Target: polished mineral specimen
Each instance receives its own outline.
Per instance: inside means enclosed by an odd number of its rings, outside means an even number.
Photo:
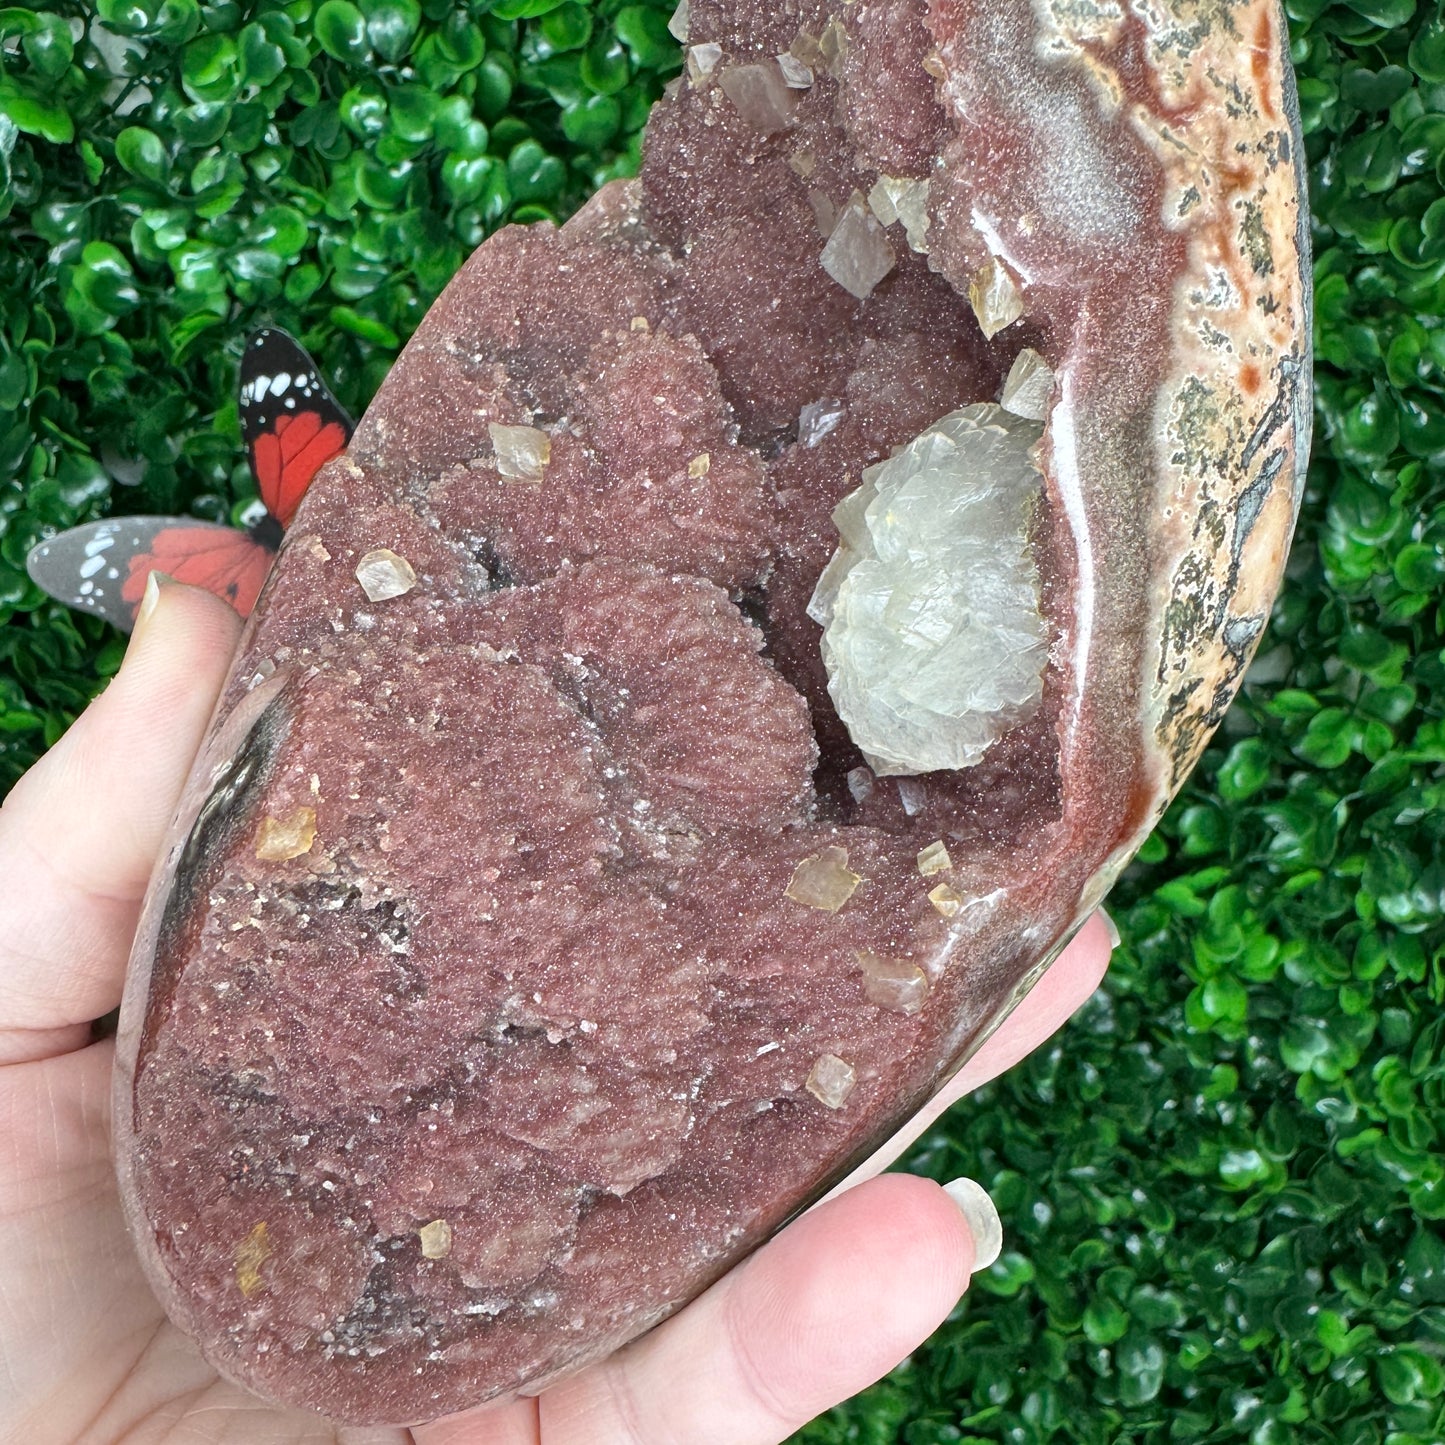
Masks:
[[[1164,0],[1152,7],[937,0],[689,0],[672,21],[690,70],[652,115],[641,181],[608,186],[565,227],[508,228],[478,251],[419,328],[352,440],[299,507],[195,771],[137,939],[118,1044],[115,1113],[122,1196],[157,1296],[219,1369],[267,1398],[359,1424],[417,1422],[544,1382],[603,1356],[673,1312],[891,1138],[944,1085],[1109,888],[1203,748],[1253,654],[1282,568],[1308,441],[1307,241],[1284,22],[1268,0]]]

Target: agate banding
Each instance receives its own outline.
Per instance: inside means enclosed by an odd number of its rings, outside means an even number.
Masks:
[[[301,507],[247,634],[138,937],[122,1023],[116,1113],[123,1197],[156,1293],[219,1370],[267,1398],[353,1422],[414,1423],[550,1380],[603,1356],[677,1309],[866,1157],[935,1095],[1109,889],[1206,743],[1256,646],[1283,568],[1309,436],[1308,262],[1294,96],[1275,6],[1164,0],[1151,8],[922,0],[693,1],[684,76],[652,117],[642,180],[607,187],[565,228],[507,229],[474,256],[421,325],[356,434]],[[914,666],[889,649],[927,634]],[[887,488],[906,516],[868,512]]]

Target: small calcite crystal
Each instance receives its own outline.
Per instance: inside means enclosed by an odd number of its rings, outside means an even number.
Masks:
[[[1282,568],[1309,440],[1308,234],[1285,27],[1271,0],[1166,0],[1144,7],[950,0],[690,0],[671,22],[689,67],[652,114],[640,179],[607,186],[564,227],[505,228],[474,255],[420,325],[352,439],[300,504],[194,769],[137,935],[117,1044],[114,1118],[121,1197],[156,1296],[217,1369],[266,1399],[360,1426],[414,1424],[544,1384],[602,1358],[668,1316],[898,1135],[1005,1016],[1116,879],[1205,745],[1256,647]]]
[[[365,554],[358,563],[354,573],[368,599],[373,602],[385,601],[406,595],[417,583],[416,573],[408,561],[389,549],[378,549]]]
[[[790,88],[804,90],[810,89],[814,83],[815,77],[812,68],[789,52],[779,53],[775,58],[785,82]]]
[[[899,222],[903,225],[908,243],[913,250],[921,254],[928,254],[927,231],[929,220],[929,181],[882,175],[869,194],[868,205],[877,219],[885,228]]]
[[[541,482],[551,457],[551,442],[546,432],[532,426],[503,425],[491,422],[488,429],[494,447],[499,474],[505,479],[523,482]]]
[[[809,449],[816,448],[839,427],[846,415],[846,405],[842,400],[824,399],[804,406],[799,413],[798,430],[798,441],[801,446]]]
[[[778,62],[774,60],[761,63],[732,65],[723,70],[720,83],[723,91],[749,126],[764,135],[771,135],[795,124],[797,104],[796,88],[789,81]]]
[[[256,835],[254,856],[268,862],[286,862],[311,852],[316,836],[316,815],[314,809],[302,806],[295,809],[283,819],[268,817],[263,819]]]
[[[857,1075],[853,1067],[838,1056],[826,1052],[816,1060],[806,1080],[807,1091],[828,1109],[841,1109],[847,1102],[856,1087]]]
[[[418,1229],[417,1234],[423,1258],[431,1260],[444,1259],[452,1252],[453,1232],[450,1223],[444,1219],[436,1219]]]
[[[786,897],[806,906],[834,914],[847,903],[863,879],[848,868],[848,850],[831,845],[818,854],[803,860],[795,869],[785,892]]]
[[[1017,286],[1005,265],[992,256],[979,270],[969,288],[969,299],[980,327],[985,337],[991,339],[999,332],[1020,319],[1024,313],[1024,303]]]
[[[1028,420],[1042,422],[1046,419],[1054,383],[1054,375],[1038,352],[1026,347],[1017,356],[1005,380],[999,402],[1003,409]]]
[[[922,1010],[928,994],[928,978],[923,969],[910,960],[888,957],[865,951],[859,954],[859,963],[865,979],[865,993],[869,1001],[894,1012],[908,1015],[917,1014]]]
[[[690,47],[687,53],[685,65],[687,76],[694,87],[702,88],[711,80],[723,57],[722,48],[714,42]]]
[[[828,241],[822,253],[821,263],[824,270],[842,287],[860,300],[866,300],[897,264],[896,254],[881,225],[856,196],[841,212],[831,226]]]

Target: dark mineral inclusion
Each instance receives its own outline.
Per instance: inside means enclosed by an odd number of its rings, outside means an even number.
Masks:
[[[958,1067],[1117,876],[1208,738],[1254,649],[1283,563],[1308,434],[1307,302],[1292,90],[1273,4],[1164,0],[1147,11],[1024,0],[693,0],[686,76],[652,118],[643,180],[606,189],[566,228],[508,229],[479,250],[424,322],[352,442],[303,505],[249,631],[147,910],[127,995],[117,1082],[120,1177],[135,1234],[158,1295],[219,1369],[263,1395],[353,1422],[416,1422],[541,1382],[600,1357],[678,1308],[887,1138]],[[809,600],[840,539],[830,515],[869,469],[961,407],[994,400],[1025,351],[1041,478],[1020,545],[1039,635],[1038,688],[971,768],[918,776],[870,770],[832,706]]]

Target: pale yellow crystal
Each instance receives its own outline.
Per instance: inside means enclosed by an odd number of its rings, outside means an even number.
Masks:
[[[417,1231],[423,1257],[432,1260],[444,1258],[451,1252],[453,1237],[452,1225],[444,1219],[437,1219],[423,1226]]]
[[[378,549],[367,553],[360,560],[355,570],[355,575],[367,598],[374,603],[393,599],[404,595],[415,588],[418,579],[409,561],[388,549]]]
[[[931,891],[928,896],[935,909],[943,916],[949,918],[955,917],[962,909],[964,900],[953,888],[946,884],[940,884]]]
[[[838,912],[848,901],[864,878],[848,869],[848,850],[837,846],[830,846],[798,863],[784,895],[792,900],[821,911]]]
[[[493,423],[488,426],[496,455],[499,472],[504,479],[531,483],[541,482],[551,454],[550,438],[543,430],[529,426],[513,426]]]
[[[969,290],[970,303],[985,337],[990,339],[1023,316],[1024,310],[1023,300],[1011,275],[1005,266],[995,258],[990,258],[974,277]]]
[[[830,1109],[838,1109],[844,1104],[856,1085],[856,1072],[846,1061],[830,1053],[825,1053],[816,1060],[806,1081],[806,1088],[821,1103]]]
[[[864,951],[857,954],[859,964],[863,971],[865,994],[869,1001],[889,1011],[906,1015],[915,1015],[921,1011],[929,991],[929,980],[924,971],[911,961]]]
[[[263,861],[283,862],[305,855],[312,849],[316,835],[316,813],[311,807],[298,807],[285,819],[265,817],[257,831],[254,856]]]
[[[251,1299],[262,1287],[264,1283],[260,1270],[272,1252],[267,1225],[264,1221],[255,1225],[236,1251],[234,1267],[236,1283],[244,1298]]]

